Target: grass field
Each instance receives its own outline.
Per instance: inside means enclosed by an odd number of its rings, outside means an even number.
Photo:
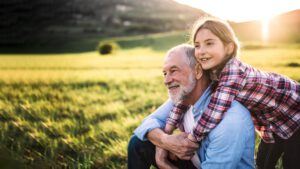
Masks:
[[[23,55],[0,55],[0,138],[1,148],[6,157],[1,159],[0,165],[9,168],[13,166],[27,166],[35,168],[51,168],[126,168],[126,149],[128,141],[133,131],[141,122],[143,118],[154,110],[167,99],[166,89],[164,88],[161,67],[166,49],[174,44],[157,44],[155,40],[150,40],[142,47],[131,46],[125,47],[112,55],[100,56],[95,52],[75,54]],[[300,49],[299,44],[289,44],[246,48],[247,42],[241,56],[242,60],[261,69],[281,73],[300,82]],[[158,50],[152,46],[161,46]],[[139,44],[135,39],[133,44]],[[0,154],[0,158],[4,156]]]

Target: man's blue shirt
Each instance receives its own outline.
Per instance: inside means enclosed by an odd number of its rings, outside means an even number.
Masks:
[[[202,142],[200,147],[197,152],[201,160],[201,169],[233,169],[237,168],[242,169],[254,168],[254,157],[255,137],[254,126],[249,111],[242,105],[238,101],[233,101],[231,107],[225,114],[223,118],[216,128],[214,128]],[[156,128],[164,129],[168,115],[173,107],[173,104],[169,99],[153,113],[144,119],[143,123],[133,132],[140,140],[147,140],[146,136],[148,132]],[[194,105],[193,110],[194,117],[197,121],[200,117],[210,101],[211,91],[209,87]]]

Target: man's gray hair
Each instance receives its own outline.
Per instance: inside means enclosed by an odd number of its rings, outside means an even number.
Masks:
[[[189,64],[190,68],[194,69],[196,64],[196,60],[194,54],[195,50],[194,46],[187,44],[181,44],[179,45],[178,45],[172,48],[167,52],[167,56],[168,56],[174,52],[181,51],[185,54],[185,56],[187,59],[187,63]]]

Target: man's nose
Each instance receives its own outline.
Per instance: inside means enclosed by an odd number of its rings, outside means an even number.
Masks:
[[[164,81],[165,85],[167,85],[171,83],[172,81],[172,77],[171,76],[167,74],[166,76],[165,74]]]

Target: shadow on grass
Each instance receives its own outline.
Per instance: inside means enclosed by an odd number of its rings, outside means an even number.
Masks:
[[[95,51],[98,43],[101,38],[97,37],[90,37],[86,38],[74,38],[66,40],[58,40],[54,41],[54,40],[47,42],[38,42],[22,44],[10,45],[1,45],[0,48],[0,53],[5,54],[53,54],[74,53],[79,53],[86,52]]]
[[[111,169],[112,168],[125,168],[127,167],[123,165],[127,163],[127,161],[126,157],[120,156],[119,154],[115,154],[113,155],[112,155],[108,157],[104,158],[100,160],[100,159],[95,161],[93,167],[91,168]]]
[[[298,63],[292,62],[290,63],[289,63],[285,66],[290,67],[300,67],[300,64]]]
[[[24,164],[18,160],[14,158],[10,152],[5,148],[0,148],[0,163],[1,169],[12,169],[16,168],[20,169],[25,168]]]

